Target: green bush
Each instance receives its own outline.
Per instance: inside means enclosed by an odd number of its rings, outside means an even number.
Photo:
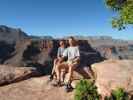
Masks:
[[[121,88],[117,88],[119,89],[112,91],[111,97],[106,97],[105,100],[129,100],[128,94]]]
[[[99,94],[97,92],[97,88],[94,84],[94,83],[88,80],[82,80],[76,85],[75,94],[75,98],[74,96],[75,100],[99,100],[100,98]]]

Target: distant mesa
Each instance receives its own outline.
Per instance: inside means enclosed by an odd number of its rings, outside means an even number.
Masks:
[[[35,36],[31,35],[30,38],[32,38],[34,40],[52,40],[55,39],[51,36]]]

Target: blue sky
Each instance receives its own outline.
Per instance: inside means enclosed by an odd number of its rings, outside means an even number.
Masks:
[[[114,14],[113,12],[106,8],[105,3],[104,5],[104,0],[0,0],[0,24],[3,25],[7,25],[7,26],[20,28],[29,34],[36,35],[50,35],[54,37],[60,37],[70,35],[75,35],[94,36],[107,35],[115,38],[128,39],[133,40],[133,27],[130,27],[125,30],[121,31],[115,30],[117,29],[112,29],[111,24],[111,19]]]

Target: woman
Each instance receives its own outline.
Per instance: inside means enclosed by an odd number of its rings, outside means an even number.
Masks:
[[[64,40],[60,40],[59,44],[60,46],[58,49],[57,56],[58,57],[54,59],[54,63],[52,71],[50,78],[50,80],[53,80],[54,75],[56,75],[55,70],[57,65],[61,63],[62,62],[61,59],[63,55],[63,53],[66,47],[65,42]]]

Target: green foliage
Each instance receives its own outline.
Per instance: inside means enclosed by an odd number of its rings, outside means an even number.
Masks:
[[[119,30],[123,29],[128,25],[133,25],[133,0],[104,0],[106,1],[106,5],[111,9],[117,13],[117,15],[114,19],[113,17],[112,24],[113,28],[118,28]]]
[[[76,85],[75,94],[75,100],[99,100],[100,98],[99,94],[97,92],[97,88],[94,84],[94,83],[88,80],[82,80]]]
[[[105,100],[129,100],[128,95],[125,91],[124,93],[124,90],[120,88],[119,88],[116,90],[112,91],[112,93],[111,97],[106,97]]]

